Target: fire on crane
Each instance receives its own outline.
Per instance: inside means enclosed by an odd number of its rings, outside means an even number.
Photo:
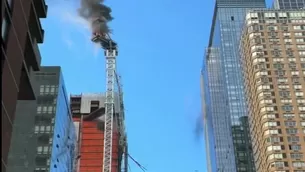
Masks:
[[[81,0],[81,7],[78,14],[91,23],[92,33],[92,42],[102,45],[101,46],[104,50],[106,61],[106,86],[105,109],[105,113],[103,117],[102,121],[104,128],[104,140],[103,163],[103,172],[113,172],[118,170],[112,170],[112,157],[113,143],[114,123],[116,119],[117,119],[119,135],[119,145],[123,153],[121,168],[121,172],[127,172],[128,166],[128,162],[127,164],[128,157],[131,157],[128,153],[127,144],[127,137],[125,132],[124,119],[125,121],[124,113],[123,94],[120,83],[118,75],[116,71],[116,59],[118,52],[117,43],[112,40],[110,36],[110,30],[106,24],[113,19],[111,15],[111,8],[110,8],[103,4],[103,0]],[[115,94],[116,96],[115,85],[118,89],[119,101],[119,112],[115,112]],[[133,158],[130,158],[138,165],[143,169]],[[115,118],[115,113],[118,113],[118,118]]]

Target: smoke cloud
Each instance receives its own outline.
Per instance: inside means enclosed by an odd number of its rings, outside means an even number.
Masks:
[[[113,16],[112,18],[111,13],[112,12],[111,8],[107,6],[104,4],[104,0],[81,0],[81,6],[79,10],[78,8],[78,13],[80,17],[81,17],[90,23],[91,23],[91,27],[93,32],[104,33],[110,33],[111,31],[107,23],[113,20]]]

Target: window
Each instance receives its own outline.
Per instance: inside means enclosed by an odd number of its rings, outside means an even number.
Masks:
[[[294,89],[302,89],[302,85],[298,84],[295,84],[294,87]]]
[[[43,106],[42,110],[43,108],[43,113],[46,113],[47,111],[47,106]]]
[[[50,89],[50,94],[54,94],[55,92],[55,86],[53,84]]]
[[[274,102],[272,100],[264,99],[265,100],[261,100],[260,103],[261,104],[268,104],[269,103],[270,104]]]
[[[303,158],[303,154],[301,153],[291,153],[290,156],[291,158],[296,159],[302,159]]]
[[[48,152],[49,147],[48,146],[44,146],[43,149],[43,154],[47,154]]]
[[[297,48],[300,49],[305,49],[305,45],[297,45]]]
[[[281,103],[287,103],[285,104],[289,103],[292,103],[292,100],[290,99],[281,99]]]
[[[297,136],[289,136],[287,137],[288,141],[289,142],[299,142],[299,137]]]
[[[304,127],[305,126],[305,122],[300,122],[301,126]]]
[[[277,129],[269,129],[271,130],[266,130],[264,133],[264,135],[267,135],[274,134],[272,135],[279,134],[279,130]]]
[[[286,131],[287,134],[297,134],[298,132],[299,131],[295,128],[287,128]]]
[[[44,85],[41,85],[40,88],[40,93],[44,92]]]
[[[282,58],[273,58],[274,63],[275,62],[280,62],[285,60]]]
[[[301,56],[305,56],[305,51],[299,51],[299,55]]]
[[[45,93],[48,94],[49,94],[50,90],[50,86],[48,85],[46,85],[45,89]]]
[[[301,106],[297,108],[301,111],[305,111],[305,107],[303,106]]]
[[[271,143],[283,141],[284,140],[280,137],[268,137],[270,138],[266,138],[267,143],[268,142],[272,142]]]
[[[34,132],[37,133],[39,133],[39,126],[35,126]]]
[[[279,12],[278,15],[278,17],[282,18],[286,18],[287,17],[287,13],[283,12]]]
[[[299,71],[291,71],[291,75],[299,75]]]
[[[304,39],[302,38],[298,39],[296,39],[296,42],[299,43],[303,43],[304,41]]]
[[[276,109],[273,107],[262,107],[260,111],[263,112],[267,111],[270,112],[274,111]]]
[[[284,39],[284,42],[287,43],[291,43],[293,41],[290,39]]]
[[[285,85],[281,84],[283,85],[278,85],[278,88],[281,89],[289,89],[289,85]]]
[[[51,126],[46,126],[46,133],[49,133],[51,130]]]
[[[275,69],[276,68],[279,69],[284,68],[284,64],[278,63],[273,65]]]
[[[273,30],[278,30],[277,26],[267,26],[268,30],[272,31]]]
[[[289,105],[284,105],[283,107],[282,105],[282,110],[287,111],[292,111],[293,110],[293,106]]]
[[[48,111],[47,109],[49,115],[50,114],[53,112],[53,106],[48,106]]]
[[[37,108],[37,113],[40,114],[42,109],[42,108],[43,107],[39,106]]]
[[[293,77],[292,80],[292,82],[296,83],[299,82],[299,78],[297,77]]]
[[[283,77],[277,79],[278,84],[284,83],[288,82],[288,79]]]
[[[305,167],[305,163],[303,162],[293,162],[292,165],[293,163],[293,167]]]
[[[296,122],[294,121],[285,121],[285,126],[296,126]]]
[[[268,157],[269,160],[274,159],[281,159],[285,157],[283,154],[279,153],[277,154],[270,154]]]
[[[298,91],[300,92],[295,92],[295,95],[299,97],[299,96],[303,96],[304,95],[303,92]]]
[[[266,127],[275,126],[279,126],[279,122],[265,122],[264,125]]]
[[[301,30],[301,26],[294,26],[292,27],[296,30]]]
[[[285,163],[283,162],[274,162],[270,163],[271,167],[285,167]]]
[[[281,150],[281,146],[268,146],[267,149],[267,151],[280,150]]]
[[[279,75],[285,75],[285,71],[281,70],[278,70],[274,72],[276,73],[274,74]]]
[[[43,149],[42,150],[42,146],[38,146],[37,149],[37,154],[41,154]]]
[[[296,115],[292,114],[283,114],[283,117],[286,119],[290,119],[294,117]]]
[[[289,149],[292,150],[296,150],[294,151],[301,150],[301,145],[289,145]]]

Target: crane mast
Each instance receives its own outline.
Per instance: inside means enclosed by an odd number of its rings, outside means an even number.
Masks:
[[[115,83],[116,57],[118,55],[117,46],[115,42],[111,39],[109,35],[103,34],[94,34],[94,36],[92,39],[93,42],[99,43],[104,50],[104,52],[106,60],[106,89],[105,112],[105,120],[104,143],[103,166],[103,172],[112,172],[112,154],[113,128],[114,117],[115,109],[114,111],[115,101],[114,103],[115,95],[114,91],[115,87]]]

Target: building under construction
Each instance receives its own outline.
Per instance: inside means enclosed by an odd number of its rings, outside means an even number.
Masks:
[[[105,94],[102,93],[92,94],[70,95],[70,105],[73,116],[74,121],[77,134],[77,138],[78,150],[79,158],[75,164],[77,172],[101,172],[103,168],[103,159],[104,145],[105,117],[104,119],[105,111]],[[112,147],[112,161],[111,172],[126,172],[126,165],[123,163],[127,164],[127,156],[123,156],[127,154],[127,145],[125,141],[124,134],[119,133],[122,128],[122,123],[120,117],[120,104],[119,96],[116,96],[115,103],[113,126]],[[119,139],[122,138],[123,140]]]

